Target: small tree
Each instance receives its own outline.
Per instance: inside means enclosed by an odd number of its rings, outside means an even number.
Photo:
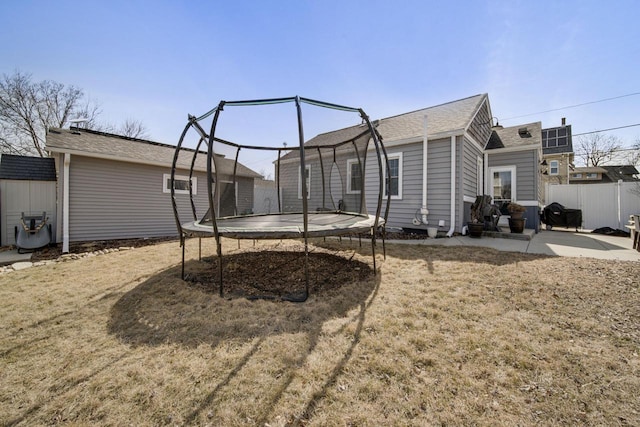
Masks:
[[[628,164],[633,165],[637,167],[640,167],[640,138],[637,138],[635,142],[629,151],[628,158]]]
[[[599,133],[593,133],[586,135],[580,136],[578,140],[578,151],[577,156],[582,159],[587,167],[598,166],[611,159],[621,147],[621,143],[619,139],[612,135],[607,135]]]
[[[95,130],[124,136],[132,138],[144,139],[149,137],[147,129],[143,123],[134,119],[128,118],[119,126],[111,124],[102,124],[88,125],[85,127]]]
[[[83,91],[75,86],[68,86],[49,80],[34,83],[30,75],[17,71],[10,75],[3,74],[0,80],[0,152],[46,157],[45,148],[46,131],[50,128],[62,128],[71,118],[83,118],[85,127],[98,130],[109,129],[129,137],[141,138],[146,137],[146,128],[142,123],[129,118],[119,127],[98,124],[97,118],[101,112],[99,105],[91,100],[85,100]]]

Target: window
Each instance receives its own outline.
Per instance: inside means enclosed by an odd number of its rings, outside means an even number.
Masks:
[[[552,148],[559,147],[568,146],[569,138],[569,134],[568,127],[560,127],[558,128],[546,129],[542,131],[543,144],[543,148]]]
[[[360,164],[357,159],[351,159],[347,161],[347,194],[360,194],[362,189],[362,178]]]
[[[509,202],[516,201],[516,169],[514,165],[509,167],[495,167],[489,168],[490,192],[494,203],[501,207],[501,211],[508,216],[508,213],[504,210]]]
[[[385,184],[385,189],[384,196],[386,197],[390,194],[392,199],[402,199],[402,152],[388,156],[388,167],[389,171],[387,171],[386,165],[383,170],[383,176]],[[387,176],[388,172],[390,176]]]
[[[598,178],[598,174],[596,173],[587,173],[586,176],[587,179],[596,179]]]
[[[311,180],[311,165],[305,165],[305,178],[306,182],[307,198],[308,200],[310,198]],[[298,198],[302,200],[302,176],[300,172],[300,168],[299,167],[298,188]]]
[[[571,176],[576,179],[581,179],[583,177],[582,174],[583,173],[576,173]]]
[[[559,161],[557,160],[551,160],[549,163],[549,174],[552,175],[558,175],[559,173]]]
[[[189,177],[182,175],[175,175],[174,180],[174,186],[175,194],[189,194]],[[163,174],[163,193],[171,193],[171,174]],[[197,196],[197,177],[191,177],[192,188],[193,194]]]

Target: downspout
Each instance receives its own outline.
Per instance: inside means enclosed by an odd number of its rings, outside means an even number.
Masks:
[[[427,216],[429,213],[427,206],[427,174],[428,168],[427,164],[428,158],[428,139],[427,134],[428,124],[427,117],[428,116],[424,115],[423,120],[423,168],[422,197],[422,206],[420,211],[422,222],[423,224],[427,225],[428,221]]]
[[[451,211],[450,216],[450,228],[446,235],[451,238],[455,230],[455,200],[456,188],[455,184],[456,180],[456,137],[454,134],[451,138],[451,164],[450,168],[451,172],[451,194],[450,207]]]
[[[71,153],[64,153],[63,168],[63,238],[63,246],[62,253],[69,253],[69,173],[70,161]]]

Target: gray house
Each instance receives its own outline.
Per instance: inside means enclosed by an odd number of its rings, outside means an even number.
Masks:
[[[174,146],[85,129],[72,128],[68,129],[49,129],[46,140],[46,149],[54,159],[58,172],[56,241],[63,243],[63,251],[68,251],[68,242],[79,241],[169,236],[178,235],[170,200],[170,171],[175,150]],[[262,176],[239,163],[235,185],[231,178],[221,180],[221,194],[215,197],[217,201],[225,200],[224,206],[234,206],[229,201],[237,200],[238,212],[249,211],[253,208],[254,179]],[[188,172],[195,150],[183,149],[179,156],[177,178],[174,185],[181,218],[186,222],[193,219],[188,191]],[[200,153],[196,158],[195,174],[192,179],[195,209],[200,217],[208,208],[206,169],[206,153]],[[232,176],[234,161],[219,155],[218,165],[225,176]]]
[[[488,146],[494,132],[492,115],[487,93],[475,96],[375,121],[374,125],[382,138],[388,153],[390,176],[379,177],[374,155],[366,155],[364,176],[358,181],[359,170],[354,154],[337,155],[334,163],[342,172],[340,180],[334,180],[331,170],[334,166],[325,162],[322,166],[312,156],[308,157],[306,174],[308,178],[310,207],[321,206],[321,202],[315,199],[320,191],[320,183],[328,177],[341,187],[341,196],[332,195],[331,200],[340,197],[346,210],[355,210],[350,207],[359,200],[360,191],[364,191],[368,212],[373,214],[381,178],[385,181],[385,197],[391,191],[391,203],[388,228],[421,229],[436,227],[450,235],[462,231],[469,219],[470,206],[479,194],[492,194],[493,182],[490,178],[505,167],[512,167],[518,191],[513,198],[500,200],[522,203],[536,212],[539,204],[538,163],[541,144],[539,123],[536,130],[531,128],[535,136],[527,141],[527,149],[511,147],[510,132],[498,132],[497,142],[504,138],[503,145]],[[299,161],[294,153],[289,153],[281,163],[282,198],[284,206],[294,208],[301,198]],[[313,147],[332,144],[358,137],[362,131],[362,124],[319,135],[306,142],[307,151],[313,152]],[[537,141],[537,147],[533,149],[533,140]],[[531,229],[536,221],[528,222]],[[374,149],[370,143],[369,152]]]
[[[542,158],[542,130],[540,122],[504,128],[500,126],[494,127],[490,138],[485,150],[485,157],[484,162],[486,170],[485,175],[488,179],[485,193],[493,197],[494,204],[503,205],[501,222],[506,225],[505,219],[509,214],[506,210],[506,205],[510,202],[515,202],[526,207],[526,226],[538,232],[540,228],[539,215],[543,193],[543,186],[541,180],[540,165]]]

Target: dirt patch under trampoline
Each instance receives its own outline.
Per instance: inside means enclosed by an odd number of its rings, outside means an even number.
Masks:
[[[265,298],[283,299],[296,298],[305,293],[305,253],[286,250],[271,250],[269,251],[252,251],[223,256],[223,294],[228,297]],[[354,254],[344,256],[326,252],[319,248],[308,254],[309,290],[311,294],[323,294],[335,291],[343,285],[364,280],[373,274],[373,268],[365,261],[354,258]],[[219,293],[218,258],[207,257],[195,264],[190,265],[185,273],[185,279],[190,285],[208,292]]]

